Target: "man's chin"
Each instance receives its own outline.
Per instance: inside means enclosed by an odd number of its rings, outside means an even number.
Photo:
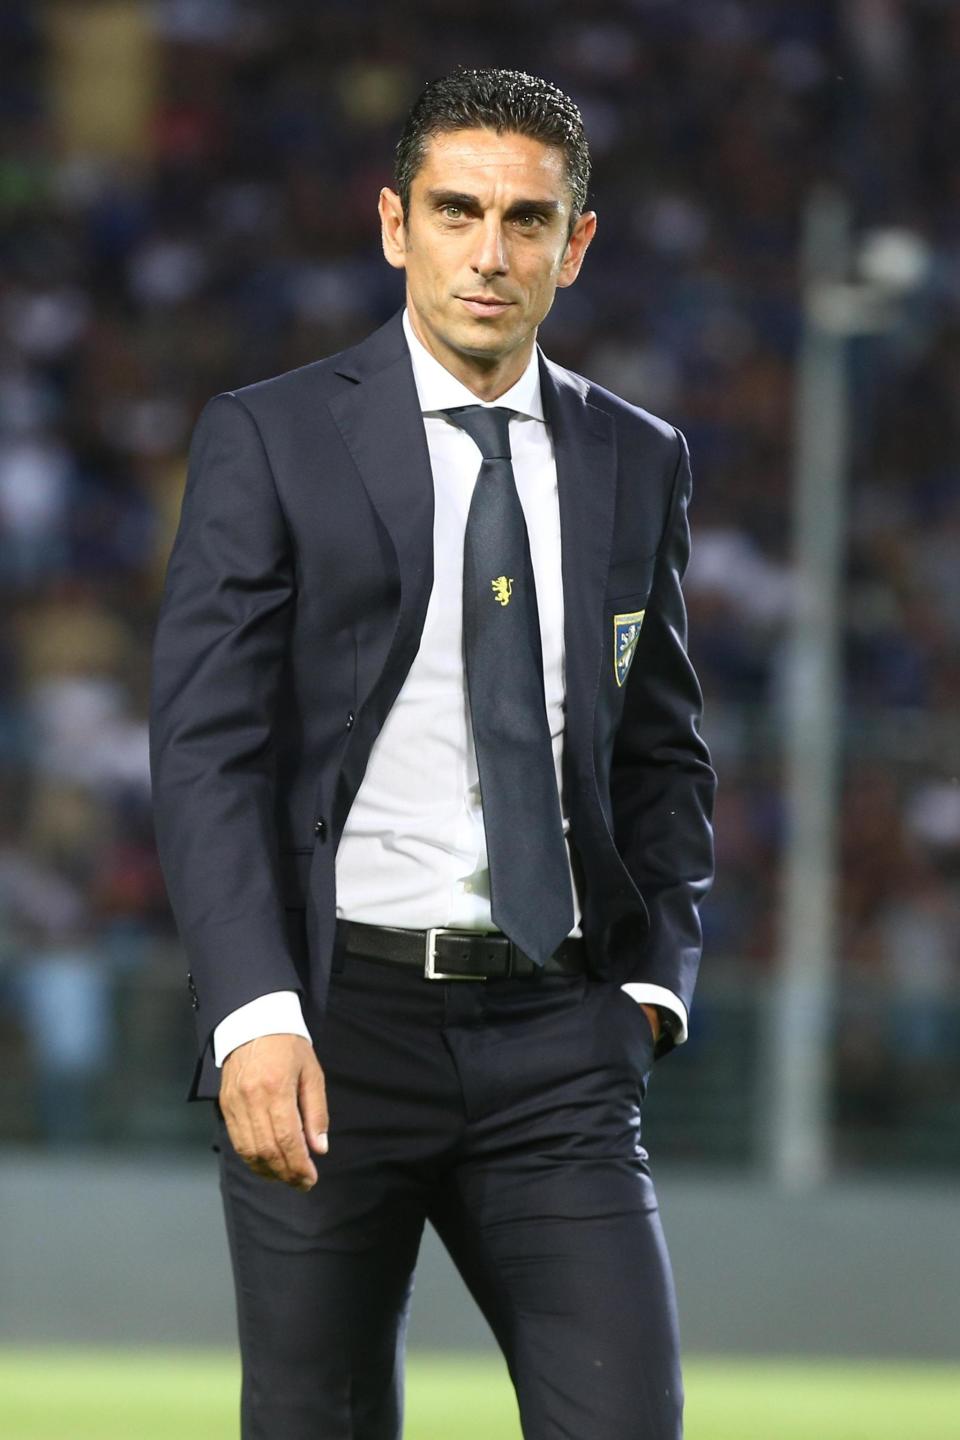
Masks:
[[[487,359],[492,363],[515,350],[521,341],[512,328],[508,330],[492,321],[477,318],[451,328],[445,337],[445,342],[453,349],[477,359]]]

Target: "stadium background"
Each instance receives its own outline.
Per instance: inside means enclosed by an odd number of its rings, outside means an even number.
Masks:
[[[956,1361],[960,1286],[952,1194],[960,1164],[960,79],[960,7],[947,0],[649,0],[369,3],[245,0],[0,2],[0,843],[0,1197],[6,1218],[0,1261],[0,1339],[11,1344],[229,1343],[231,1325],[205,1108],[180,1105],[193,1060],[189,1005],[151,834],[146,723],[152,626],[181,493],[190,427],[208,396],[337,350],[388,317],[401,294],[379,251],[374,209],[402,114],[424,80],[459,63],[516,65],[549,76],[578,99],[592,143],[599,233],[583,275],[542,330],[547,352],[681,426],[690,441],[695,477],[695,551],[687,585],[692,638],[718,770],[718,883],[705,910],[706,954],[689,1043],[655,1075],[644,1123],[675,1257],[687,1340],[695,1355],[817,1354]],[[803,227],[825,185],[851,228],[851,259],[884,253],[901,272],[880,324],[852,325],[837,343],[850,439],[842,490],[842,582],[834,629],[839,658],[833,942],[821,968],[825,1023],[797,1014],[816,1163],[789,1166],[779,1140],[797,1118],[772,1045],[789,999],[784,894],[792,841],[785,747],[798,592],[794,518],[801,430],[798,363],[811,325],[800,262]],[[437,1257],[426,1253],[432,1313],[414,1319],[416,1344],[478,1349],[487,1342]],[[98,1387],[103,1436],[117,1370]],[[27,1415],[16,1435],[47,1434]]]

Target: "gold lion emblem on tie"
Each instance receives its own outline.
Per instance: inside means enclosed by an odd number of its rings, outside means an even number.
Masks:
[[[505,576],[499,576],[491,581],[492,590],[496,601],[502,606],[508,606],[511,597],[513,584],[513,579]]]

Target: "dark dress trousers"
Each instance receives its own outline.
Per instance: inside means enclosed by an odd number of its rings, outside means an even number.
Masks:
[[[555,450],[562,541],[566,709],[563,786],[588,959],[587,974],[444,984],[336,947],[335,851],[375,740],[416,654],[432,585],[433,478],[409,354],[398,315],[361,344],[339,355],[211,400],[195,428],[185,497],[156,631],[150,720],[155,817],[161,860],[186,955],[199,1045],[190,1098],[217,1097],[211,1034],[225,1015],[267,991],[297,990],[329,1084],[331,1149],[308,1196],[262,1180],[240,1163],[221,1124],[221,1181],[235,1276],[244,1367],[243,1432],[247,1440],[395,1440],[400,1428],[400,1344],[423,1221],[434,1223],[503,1348],[515,1386],[526,1440],[671,1440],[680,1434],[682,1397],[672,1285],[638,1121],[655,1050],[645,1014],[619,987],[630,980],[664,986],[690,1007],[701,950],[697,906],[711,881],[713,772],[698,728],[702,697],[686,653],[686,619],[680,586],[688,555],[689,462],[683,437],[669,425],[540,356],[541,391]],[[617,615],[646,611],[627,676],[616,664]],[[664,1029],[655,1055],[674,1044]]]

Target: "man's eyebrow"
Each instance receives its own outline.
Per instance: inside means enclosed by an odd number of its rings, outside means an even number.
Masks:
[[[562,207],[560,201],[553,199],[534,199],[519,199],[510,206],[506,213],[507,218],[512,218],[517,215],[526,214],[554,215],[560,213]]]
[[[479,211],[482,207],[478,197],[469,193],[439,188],[432,188],[427,191],[426,197],[429,202],[438,208],[448,205],[454,205],[467,210]],[[546,215],[559,214],[562,208],[561,201],[547,198],[520,198],[512,203],[506,212],[506,218],[513,218],[518,215],[531,213]]]
[[[466,193],[440,188],[433,188],[428,190],[426,198],[435,206],[440,207],[447,205],[455,205],[465,209],[480,209],[480,203],[478,197]]]

